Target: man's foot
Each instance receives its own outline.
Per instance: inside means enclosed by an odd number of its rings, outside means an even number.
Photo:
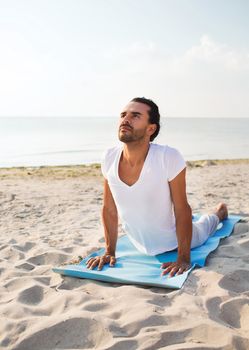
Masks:
[[[220,221],[221,221],[227,218],[228,216],[228,212],[227,205],[224,203],[219,203],[216,208],[215,212],[214,213],[218,216]]]

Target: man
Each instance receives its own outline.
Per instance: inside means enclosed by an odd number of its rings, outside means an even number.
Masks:
[[[137,97],[131,100],[121,113],[119,125],[119,140],[123,142],[122,146],[115,147],[108,150],[102,163],[102,172],[105,178],[104,183],[104,200],[102,212],[102,219],[104,230],[106,247],[104,255],[91,258],[87,261],[87,268],[92,269],[96,267],[101,270],[106,263],[113,267],[116,261],[115,252],[118,233],[118,215],[121,219],[124,229],[131,241],[139,251],[149,255],[155,255],[178,248],[177,261],[164,263],[161,265],[162,275],[169,273],[170,276],[183,273],[191,267],[190,254],[190,248],[203,244],[216,229],[219,222],[228,216],[227,208],[224,203],[220,203],[213,214],[203,216],[196,222],[192,222],[192,212],[187,200],[185,179],[186,171],[186,164],[179,152],[172,147],[151,143],[158,134],[160,129],[160,114],[157,106],[152,100]]]

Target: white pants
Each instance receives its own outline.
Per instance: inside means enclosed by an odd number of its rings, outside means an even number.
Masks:
[[[215,214],[206,214],[201,216],[198,220],[192,223],[192,235],[191,248],[193,248],[202,245],[215,231],[219,223],[219,219],[217,215]]]

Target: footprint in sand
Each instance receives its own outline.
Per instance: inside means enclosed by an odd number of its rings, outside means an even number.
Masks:
[[[111,341],[112,337],[110,333],[102,323],[94,319],[75,317],[74,318],[63,320],[51,326],[48,326],[44,329],[29,333],[27,337],[14,346],[11,350],[23,349],[27,350],[42,349],[57,349],[61,348],[66,349],[83,349],[102,348],[101,346]]]
[[[97,312],[101,310],[105,309],[109,306],[108,303],[102,302],[92,302],[88,303],[82,306],[82,310],[85,310],[93,312]]]
[[[236,224],[234,228],[233,233],[235,235],[237,235],[249,232],[249,223],[240,223],[240,222]]]
[[[75,247],[74,246],[72,247],[61,248],[61,251],[63,251],[67,253],[72,253],[74,251]]]
[[[38,243],[26,242],[25,244],[21,245],[13,245],[13,249],[14,248],[17,250],[19,250],[23,252],[27,252],[28,251]]]
[[[40,286],[36,285],[26,289],[19,293],[18,300],[19,302],[30,305],[36,305],[40,303],[43,299],[43,294],[44,290],[45,289]]]
[[[219,282],[219,286],[223,288],[224,289],[237,293],[243,293],[249,291],[249,271],[241,269],[242,270],[235,270],[232,272],[225,275]]]
[[[231,326],[235,328],[240,328],[244,331],[249,331],[249,298],[237,297],[239,298],[234,298],[231,300],[225,302],[220,305],[220,318],[222,319]]]
[[[21,269],[29,271],[33,270],[35,267],[35,266],[29,263],[25,263],[27,262],[20,264],[21,265],[16,265],[15,268]]]
[[[238,240],[238,243],[242,249],[243,249],[247,252],[249,252],[249,237],[244,237],[246,238],[240,238],[242,239]]]
[[[105,346],[105,350],[125,350],[129,349],[132,350],[139,349],[139,345],[137,340],[127,339],[123,339],[121,340],[116,340],[114,345],[106,347]],[[146,349],[155,350],[155,348],[150,347],[146,347]]]
[[[70,277],[64,276],[64,278],[62,282],[56,287],[56,290],[74,290],[78,288],[83,287],[88,283],[87,280],[83,279],[72,278]]]
[[[9,246],[2,250],[1,254],[1,258],[8,261],[8,262],[12,262],[21,260],[25,258],[25,255],[21,252],[20,252],[16,250],[12,248],[14,247]]]
[[[50,285],[51,277],[48,277],[43,276],[39,277],[35,277],[34,280],[47,286],[48,286]]]
[[[51,252],[44,253],[30,258],[26,261],[28,262],[35,265],[55,265],[60,264],[68,260],[70,256],[56,252],[51,251]]]

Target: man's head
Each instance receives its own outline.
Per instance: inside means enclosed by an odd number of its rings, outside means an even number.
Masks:
[[[120,115],[119,133],[119,137],[120,141],[127,143],[144,139],[148,139],[149,141],[153,141],[158,134],[160,129],[160,116],[159,112],[158,107],[152,100],[141,97],[133,98],[123,110]]]

